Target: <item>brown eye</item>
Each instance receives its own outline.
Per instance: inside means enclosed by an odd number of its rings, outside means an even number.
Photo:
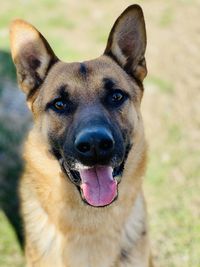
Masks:
[[[124,95],[120,92],[116,92],[114,93],[113,93],[112,97],[112,101],[115,102],[121,101],[123,99]]]
[[[110,92],[109,93],[106,97],[105,100],[104,100],[107,105],[112,108],[117,108],[121,106],[127,99],[128,98],[128,94],[125,92],[119,89],[115,89]]]
[[[74,112],[76,108],[76,104],[71,101],[68,99],[63,99],[60,98],[56,99],[51,102],[47,103],[46,108],[46,110],[52,110],[57,113],[59,114],[63,114],[68,115],[73,112]]]
[[[56,109],[60,111],[64,110],[66,107],[66,103],[65,103],[61,100],[57,101],[54,103],[55,110]]]

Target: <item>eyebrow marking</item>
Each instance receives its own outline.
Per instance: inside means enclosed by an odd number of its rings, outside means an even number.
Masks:
[[[45,111],[49,109],[56,99],[60,99],[61,98],[65,100],[69,99],[69,93],[66,91],[67,85],[61,85],[58,89],[57,97],[56,97],[52,100],[46,104]]]
[[[69,97],[69,93],[66,91],[67,87],[67,85],[65,84],[63,85],[61,85],[58,90],[58,94],[63,98],[65,98]]]
[[[87,66],[83,63],[80,63],[80,66],[79,71],[81,75],[86,76],[88,72]]]
[[[106,90],[112,90],[114,88],[115,84],[115,83],[112,78],[107,78],[109,77],[103,79],[104,87]]]

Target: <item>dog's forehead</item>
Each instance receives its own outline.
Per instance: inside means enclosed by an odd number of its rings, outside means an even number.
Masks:
[[[56,94],[56,90],[63,86],[67,87],[69,91],[73,94],[78,92],[83,91],[91,93],[96,93],[104,87],[106,81],[111,81],[117,85],[125,88],[129,91],[130,84],[127,78],[128,75],[111,59],[105,56],[102,56],[96,59],[88,61],[80,62],[69,63],[59,62],[54,66],[49,74],[45,83],[49,87],[51,85],[48,91],[51,90],[51,94]]]

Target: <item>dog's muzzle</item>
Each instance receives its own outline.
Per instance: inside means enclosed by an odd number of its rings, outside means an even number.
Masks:
[[[109,205],[117,198],[118,192],[118,184],[120,181],[127,155],[122,136],[121,134],[117,134],[117,130],[114,131],[109,127],[102,124],[96,124],[89,127],[79,127],[77,131],[71,133],[70,136],[74,136],[74,139],[66,139],[60,163],[64,172],[66,173],[69,178],[78,188],[84,201],[88,204],[95,207],[100,207]]]
[[[60,158],[60,163],[63,171],[71,181],[78,189],[84,202],[94,207],[103,207],[111,204],[115,200],[117,199],[118,191],[118,185],[120,182],[123,174],[124,166],[130,150],[131,146],[127,144],[125,156],[120,164],[116,165],[114,161],[109,165],[95,165],[90,167],[79,164],[74,163],[72,168],[64,158]]]

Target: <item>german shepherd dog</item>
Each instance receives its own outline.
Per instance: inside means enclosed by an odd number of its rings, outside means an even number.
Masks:
[[[45,39],[33,26],[22,20],[16,20],[12,23],[10,32],[12,57],[16,66],[19,85],[26,94],[28,105],[33,114],[34,124],[25,144],[24,156],[26,164],[24,173],[20,183],[21,209],[25,227],[25,252],[28,267],[146,267],[152,266],[149,245],[145,203],[142,188],[142,178],[145,170],[147,149],[140,110],[140,105],[143,93],[143,80],[147,73],[145,60],[146,38],[145,24],[142,9],[137,5],[130,5],[117,19],[110,33],[104,54],[96,59],[83,62],[65,63],[58,59]]]

